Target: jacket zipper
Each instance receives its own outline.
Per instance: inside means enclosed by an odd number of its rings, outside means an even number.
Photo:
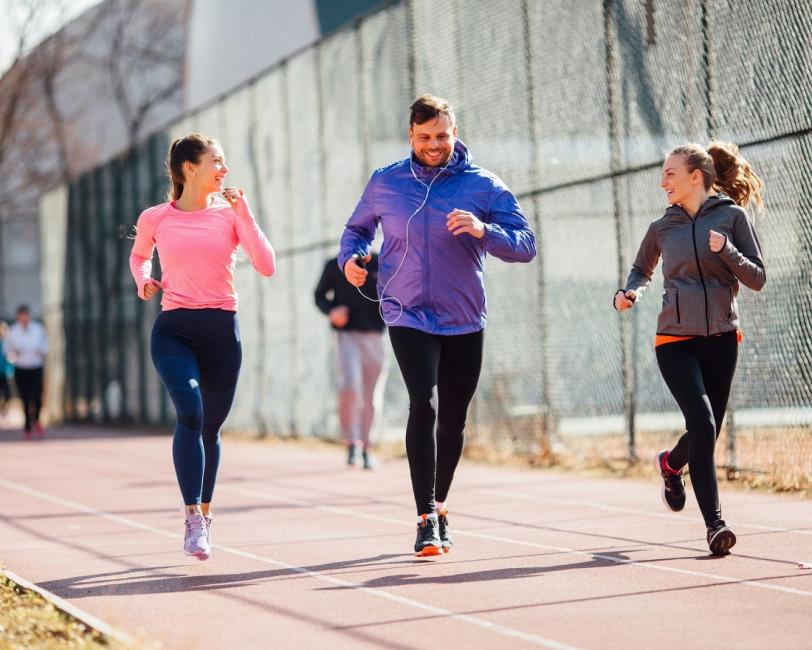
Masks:
[[[427,206],[424,206],[423,215],[424,222],[423,227],[423,239],[425,255],[423,281],[423,303],[426,308],[430,307],[429,302],[430,270],[430,265],[429,222],[428,211]]]
[[[696,217],[691,220],[692,224],[692,237],[693,245],[698,272],[703,289],[705,308],[706,332],[706,337],[709,336],[709,315],[708,296],[703,274],[701,268],[699,259],[695,233]],[[697,213],[697,218],[699,214]]]
[[[676,302],[676,307],[677,317],[678,323],[681,323],[680,309],[679,306],[679,296],[678,291],[675,292]]]

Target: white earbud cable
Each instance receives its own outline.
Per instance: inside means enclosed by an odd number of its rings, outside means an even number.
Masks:
[[[356,287],[358,291],[367,301],[379,303],[379,314],[386,325],[390,326],[397,322],[402,317],[403,311],[403,304],[399,299],[390,296],[386,296],[386,290],[402,268],[409,250],[409,227],[412,220],[423,208],[426,204],[428,200],[432,186],[437,179],[447,168],[453,158],[453,154],[452,156],[428,184],[418,178],[414,170],[411,159],[409,163],[410,169],[413,176],[416,180],[426,188],[426,194],[423,200],[419,206],[409,217],[406,224],[406,241],[404,253],[396,270],[386,283],[381,291],[381,299],[376,299],[370,298],[363,293],[360,286]],[[398,316],[393,320],[387,320],[383,312],[383,304],[386,300],[397,304],[400,310]]]

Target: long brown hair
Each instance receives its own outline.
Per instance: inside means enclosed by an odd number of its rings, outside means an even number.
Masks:
[[[689,171],[700,170],[703,176],[705,189],[720,191],[726,194],[738,205],[746,208],[751,202],[759,210],[763,204],[762,191],[765,183],[753,170],[740,153],[737,145],[723,142],[711,142],[706,149],[697,144],[688,144],[677,147],[670,154],[684,155]]]
[[[183,168],[183,163],[188,162],[198,164],[201,156],[210,145],[217,144],[216,139],[197,133],[192,133],[184,137],[176,139],[170,146],[167,158],[167,170],[170,182],[168,200],[178,200],[182,195],[185,179]]]

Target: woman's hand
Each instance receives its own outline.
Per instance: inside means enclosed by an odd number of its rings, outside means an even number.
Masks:
[[[719,253],[723,249],[727,242],[727,238],[725,235],[715,231],[711,229],[709,232],[709,244],[711,251],[715,253]]]
[[[637,293],[633,290],[631,290],[624,292],[620,290],[615,294],[614,301],[614,306],[618,311],[622,311],[632,307],[637,298]]]
[[[366,269],[359,266],[357,262],[358,256],[353,256],[344,264],[344,274],[349,283],[356,287],[360,287],[365,283],[368,273]],[[368,262],[372,259],[371,255],[367,255],[363,261]]]
[[[485,234],[485,226],[477,217],[470,212],[458,209],[455,209],[447,215],[447,227],[455,236],[460,234],[467,233],[478,239],[482,239]]]
[[[157,280],[150,278],[145,282],[143,291],[144,295],[144,300],[149,300],[163,289],[162,283]]]
[[[226,200],[240,217],[246,219],[253,219],[243,190],[239,188],[228,187],[223,189],[223,195]]]

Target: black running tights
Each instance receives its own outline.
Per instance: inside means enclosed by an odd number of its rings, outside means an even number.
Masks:
[[[404,327],[390,327],[389,335],[409,396],[409,413],[406,431],[406,446],[414,495],[418,515],[432,513],[435,507],[435,498],[440,501],[446,500],[463,447],[463,435],[468,407],[476,389],[481,369],[484,336],[482,331],[460,335],[435,335]]]
[[[657,361],[662,375],[684,416],[687,429],[668,456],[668,465],[677,471],[689,464],[691,481],[698,504],[706,524],[710,526],[721,518],[721,514],[714,458],[715,441],[720,433],[737,362],[738,346],[736,332],[706,338],[702,337],[661,345],[656,348]]]

